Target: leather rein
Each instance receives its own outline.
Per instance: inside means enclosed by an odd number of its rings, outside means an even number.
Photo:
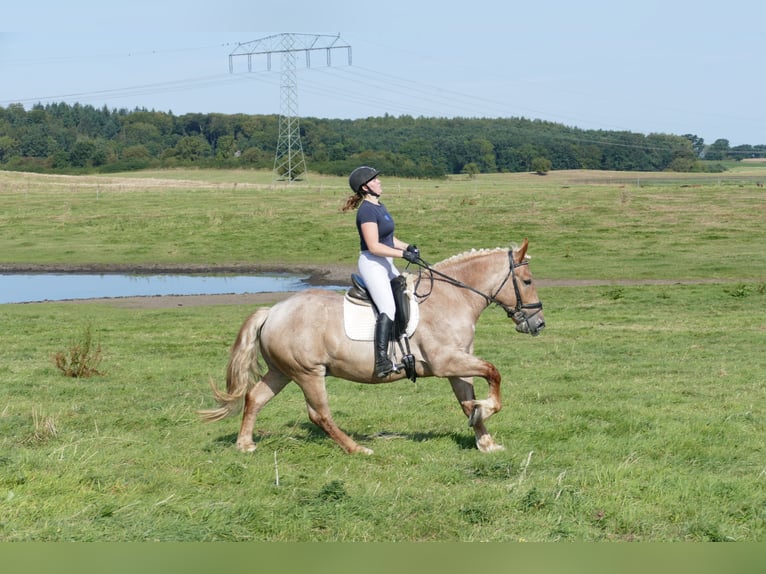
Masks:
[[[509,262],[509,270],[499,287],[495,290],[494,294],[488,295],[458,280],[435,269],[420,257],[416,264],[429,272],[431,287],[426,295],[416,293],[422,277],[420,271],[415,287],[415,294],[422,302],[429,297],[433,289],[434,275],[438,276],[451,285],[468,290],[481,296],[487,301],[487,305],[494,303],[503,309],[509,317],[518,323],[527,320],[542,310],[542,302],[528,303],[522,303],[520,290],[518,286],[515,269],[528,264],[527,259],[517,263],[513,259],[513,251],[509,250],[508,254]],[[512,308],[501,302],[496,297],[510,279],[514,288],[516,300],[516,306]],[[526,310],[534,310],[531,314],[527,314]]]

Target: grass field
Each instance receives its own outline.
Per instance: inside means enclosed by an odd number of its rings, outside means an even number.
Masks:
[[[503,312],[489,308],[477,327],[476,352],[496,364],[503,375],[504,409],[487,424],[505,452],[480,454],[446,381],[431,378],[376,387],[329,380],[331,404],[337,422],[375,455],[349,457],[308,421],[299,389],[290,386],[264,409],[257,425],[258,451],[245,456],[233,448],[239,420],[201,424],[195,411],[213,405],[208,380],[222,382],[230,345],[250,308],[241,305],[128,310],[104,303],[3,305],[0,349],[0,539],[7,541],[766,541],[766,366],[764,190],[751,180],[651,182],[648,173],[636,185],[611,180],[624,174],[577,173],[491,176],[438,181],[384,180],[385,201],[396,218],[400,237],[418,242],[427,261],[435,261],[472,247],[494,247],[530,237],[533,275],[548,280],[602,279],[608,285],[540,288],[548,327],[537,339],[515,334]],[[342,179],[316,177],[290,186],[270,183],[269,174],[183,171],[135,174],[105,178],[66,178],[1,172],[0,263],[232,263],[236,262],[353,263],[356,249],[352,215],[338,213],[347,192]],[[101,376],[85,379],[64,378],[50,358],[80,340],[89,327],[102,348]],[[627,282],[648,279],[678,280],[662,286]],[[752,180],[764,168],[747,166]]]

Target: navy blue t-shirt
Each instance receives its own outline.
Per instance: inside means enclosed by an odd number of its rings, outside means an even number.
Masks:
[[[356,223],[360,238],[360,247],[363,252],[369,250],[362,234],[361,227],[363,223],[374,222],[378,224],[378,233],[380,242],[390,247],[394,247],[394,230],[395,224],[385,205],[381,203],[377,205],[367,201],[362,201],[357,211]]]

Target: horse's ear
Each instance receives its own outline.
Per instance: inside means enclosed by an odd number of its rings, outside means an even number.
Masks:
[[[528,246],[528,238],[525,238],[520,248],[518,249],[517,254],[516,261],[517,263],[521,263],[525,258]]]

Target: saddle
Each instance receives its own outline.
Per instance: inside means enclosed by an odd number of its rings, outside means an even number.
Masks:
[[[414,276],[400,275],[391,280],[392,291],[394,296],[396,311],[391,339],[398,344],[401,355],[402,365],[405,369],[409,378],[415,381],[414,358],[410,352],[409,338],[415,332],[419,319],[419,308],[414,296]],[[347,336],[354,340],[373,341],[375,321],[379,312],[374,303],[361,276],[357,274],[351,274],[352,285],[346,291],[344,299],[344,325]]]

